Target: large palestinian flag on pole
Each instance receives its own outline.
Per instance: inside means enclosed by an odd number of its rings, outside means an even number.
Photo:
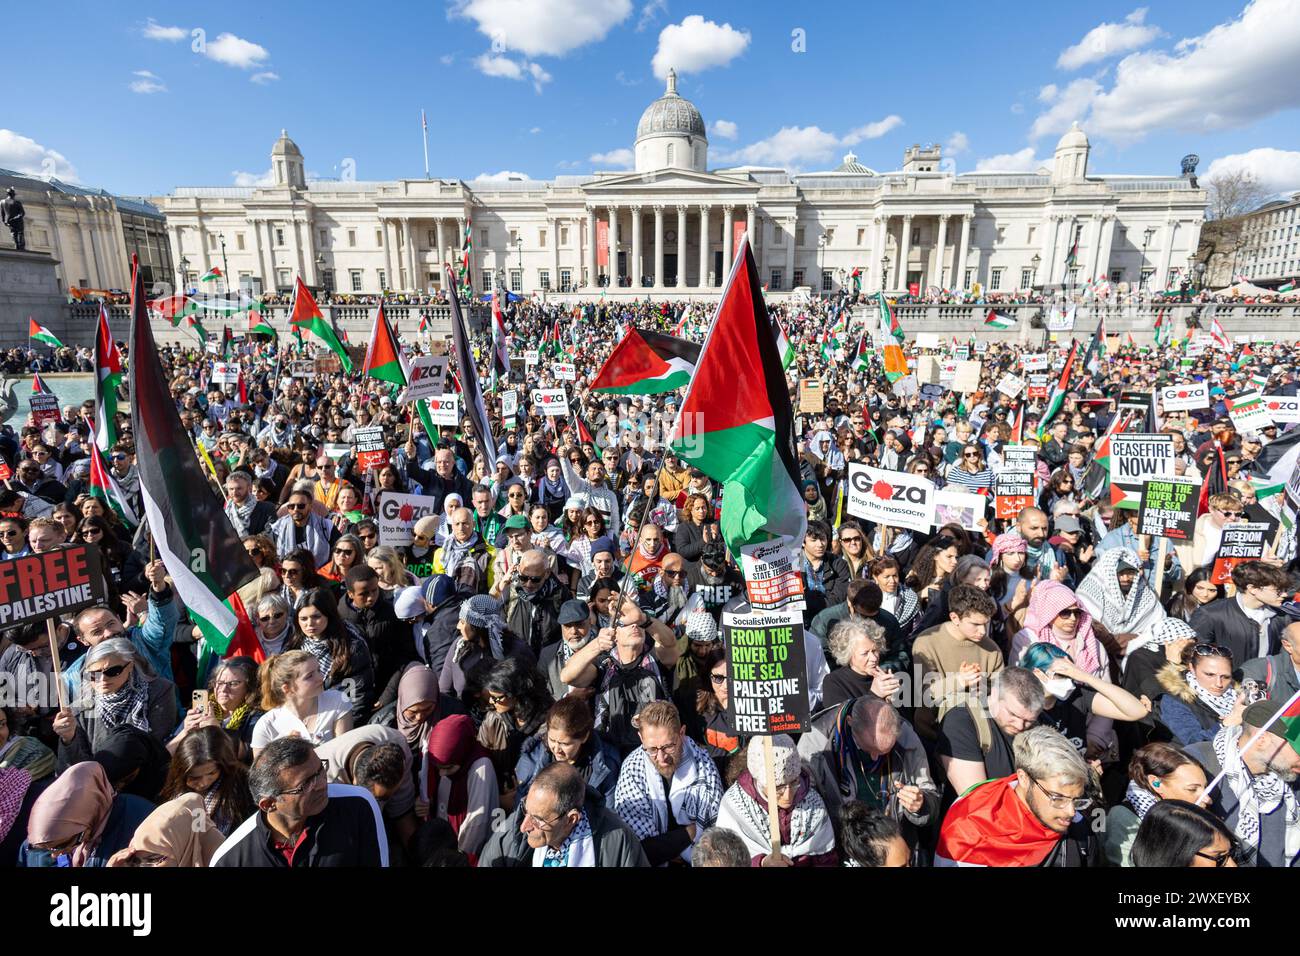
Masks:
[[[715,317],[702,347],[669,444],[682,458],[724,485],[721,531],[731,553],[739,559],[741,546],[785,535],[797,546],[806,532],[806,509],[800,493],[800,481],[793,434],[793,410],[749,238],[744,235],[726,281]]]
[[[188,436],[182,426],[162,368],[144,302],[142,277],[136,264],[133,281],[130,350],[130,390],[141,499],[152,540],[179,596],[204,636],[204,653],[225,654],[239,622],[229,602],[236,590],[256,578],[258,572],[244,550],[220,500],[209,485]]]
[[[123,370],[120,356],[111,336],[106,307],[101,303],[95,350],[96,386],[96,446],[103,452],[108,452],[118,439],[117,424],[118,390],[123,378]]]
[[[699,360],[702,347],[687,340],[633,327],[617,345],[592,382],[591,389],[598,392],[647,395],[671,391],[688,384]]]
[[[465,414],[469,419],[490,471],[495,472],[499,451],[491,430],[491,420],[487,414],[471,347],[469,332],[457,296],[449,296],[454,348],[453,353],[460,376],[461,390],[464,401]],[[447,270],[450,275],[449,264]]]
[[[1055,416],[1059,413],[1068,392],[1073,372],[1073,367],[1078,351],[1078,341],[1074,340],[1061,374],[1050,395],[1044,412],[1040,420],[1037,435],[1041,443]]]
[[[401,361],[400,351],[392,330],[387,321],[381,301],[376,313],[373,328],[362,371],[363,376],[401,386],[406,386],[408,379]]]
[[[309,331],[326,344],[328,348],[338,356],[346,373],[351,373],[353,368],[351,359],[330,323],[326,321],[310,292],[299,277],[295,277],[295,292],[289,322],[292,329]]]

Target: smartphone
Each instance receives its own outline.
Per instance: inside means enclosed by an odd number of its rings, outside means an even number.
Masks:
[[[201,711],[206,716],[209,712],[209,692],[206,690],[195,690],[192,694],[192,709]]]

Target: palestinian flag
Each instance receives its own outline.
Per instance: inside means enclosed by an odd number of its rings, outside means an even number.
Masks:
[[[598,373],[590,387],[594,391],[610,393],[647,395],[671,391],[687,385],[696,369],[701,353],[701,346],[685,340],[646,330],[632,328],[615,348]]]
[[[54,394],[52,390],[46,384],[41,378],[38,372],[34,372],[32,382],[32,394]]]
[[[1234,348],[1232,340],[1223,328],[1216,315],[1212,315],[1211,319],[1210,328],[1211,337],[1214,343],[1217,347],[1230,354]],[[1212,304],[1211,309],[1217,312],[1217,307]]]
[[[861,285],[862,269],[859,267],[855,267],[850,274],[850,278],[852,282],[853,290],[855,294],[859,293],[861,289]]]
[[[96,446],[103,452],[108,452],[118,439],[117,423],[118,401],[118,391],[123,378],[122,362],[116,346],[111,337],[106,306],[101,305],[95,349],[96,389]]]
[[[159,315],[175,327],[179,326],[181,318],[192,315],[200,311],[200,306],[197,300],[183,294],[165,297],[149,301],[148,306],[149,310]]]
[[[248,323],[247,334],[264,334],[273,337],[277,336],[276,331],[257,309],[250,309],[248,312]]]
[[[376,312],[371,337],[361,372],[363,376],[403,387],[407,385],[408,377],[404,369],[398,344],[384,313],[382,301]]]
[[[92,446],[90,452],[91,465],[89,494],[93,497],[98,498],[121,519],[126,527],[133,528],[139,524],[139,520],[129,503],[129,499],[104,461],[103,454],[97,447]]]
[[[206,272],[200,277],[200,281],[204,282],[215,281],[223,276],[218,267],[214,266]]]
[[[741,546],[783,536],[797,546],[806,532],[806,509],[800,493],[800,473],[794,446],[792,409],[748,234],[743,235],[714,319],[701,350],[669,444],[681,457],[724,485],[720,532],[733,555],[738,558]]]
[[[1287,282],[1279,286],[1276,291],[1280,293],[1285,293],[1293,291],[1296,289],[1296,284],[1295,280],[1288,280]]]
[[[29,338],[43,343],[53,348],[60,348],[64,347],[58,338],[46,327],[38,324],[34,319],[29,317]]]
[[[145,305],[142,279],[137,263],[133,269],[130,389],[141,498],[153,543],[173,582],[176,593],[203,634],[205,651],[224,654],[235,634],[238,621],[229,601],[236,590],[256,578],[258,571],[244,551],[216,493],[210,488],[180,420],[159,360]]]
[[[882,335],[894,337],[901,345],[905,340],[905,335],[898,321],[883,292],[877,292],[875,296],[879,313],[879,325]]]
[[[224,361],[229,361],[234,348],[233,335],[229,325],[225,325],[223,328],[220,348],[222,357]]]
[[[345,372],[350,374],[353,369],[351,358],[337,336],[331,324],[326,321],[316,304],[311,294],[299,276],[295,278],[295,289],[289,322],[290,326],[296,329],[309,331],[324,342],[329,349],[339,357]]]
[[[424,333],[429,331],[429,317],[427,312],[421,311],[420,314],[420,319],[417,331],[419,333]]]
[[[472,355],[469,331],[456,296],[449,299],[453,337],[453,355],[460,379],[465,415],[469,420],[479,447],[490,469],[494,474],[500,452],[491,430],[491,420],[487,414],[476,368]]]
[[[987,315],[984,325],[988,328],[999,330],[1003,330],[1014,328],[1017,324],[1017,319],[994,310],[990,310]]]
[[[1154,324],[1155,340],[1156,347],[1162,347],[1168,345],[1170,340],[1172,329],[1172,321],[1169,316],[1166,309],[1161,309],[1158,313]]]
[[[493,367],[493,379],[495,384],[496,377],[507,375],[509,370],[509,361],[508,352],[509,336],[507,335],[498,292],[494,291],[492,297],[492,314],[493,318],[492,329],[494,362]]]
[[[578,440],[580,444],[595,444],[595,437],[588,423],[580,410],[575,409],[574,416]]]
[[[778,349],[781,359],[783,369],[788,369],[795,359],[795,352],[779,319],[774,317],[774,324]]]
[[[1068,392],[1073,372],[1073,367],[1078,351],[1078,341],[1074,340],[1061,374],[1050,395],[1044,412],[1040,420],[1037,434],[1038,440],[1042,442],[1053,419],[1059,412],[1064,403],[1065,397]]]
[[[1072,244],[1067,253],[1065,264],[1067,268],[1072,268],[1077,265],[1077,261],[1079,249],[1079,240],[1082,226],[1077,226],[1074,232],[1073,240]]]
[[[1097,374],[1100,369],[1101,360],[1105,353],[1105,341],[1106,335],[1104,314],[1098,318],[1098,323],[1090,340],[1083,361],[1084,368],[1091,374]]]
[[[1256,467],[1268,476],[1264,479],[1269,486],[1278,485],[1286,487],[1295,475],[1300,464],[1300,427],[1293,427],[1263,447],[1256,461]],[[1300,506],[1300,501],[1293,501],[1293,507]]]
[[[864,330],[861,336],[852,365],[853,369],[866,371],[869,367],[871,350],[868,333]]]
[[[935,866],[1030,867],[1039,865],[1060,841],[1061,835],[1042,824],[1015,791],[1018,778],[1014,775],[983,782],[968,790],[950,808],[943,821],[936,850]]]

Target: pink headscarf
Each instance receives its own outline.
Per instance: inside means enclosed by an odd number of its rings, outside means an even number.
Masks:
[[[1098,676],[1102,676],[1103,668],[1099,652],[1099,642],[1093,631],[1092,618],[1082,606],[1073,592],[1062,583],[1050,580],[1037,583],[1032,588],[1024,626],[1034,637],[1034,641],[1048,643],[1067,651],[1081,669]],[[1057,636],[1052,627],[1053,621],[1064,609],[1078,607],[1082,612],[1074,639],[1070,641],[1064,641]]]
[[[115,796],[103,766],[96,761],[83,761],[72,766],[61,774],[33,803],[28,825],[28,839],[31,844],[63,843],[79,833],[83,834],[81,841],[74,849],[72,855],[72,867],[82,867],[98,847],[112,807]]]
[[[995,538],[991,547],[991,562],[996,563],[1004,553],[1027,553],[1027,541],[1014,531],[1001,533]]]

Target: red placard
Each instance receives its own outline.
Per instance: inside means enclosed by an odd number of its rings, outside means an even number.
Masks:
[[[1016,519],[1020,512],[1026,508],[1034,506],[1033,495],[1013,495],[1003,496],[995,496],[995,514],[998,519]]]
[[[381,468],[389,463],[389,448],[372,451],[357,451],[357,464],[363,473],[373,468]]]

